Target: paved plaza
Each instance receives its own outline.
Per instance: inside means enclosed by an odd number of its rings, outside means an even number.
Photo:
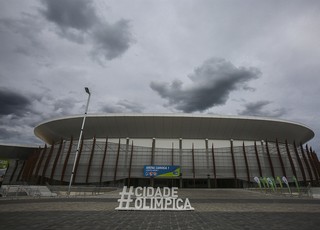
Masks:
[[[115,208],[119,206],[117,202],[120,190],[97,196],[75,197],[68,198],[64,197],[50,198],[14,199],[0,198],[0,223],[1,229],[89,229],[168,229],[282,229],[318,229],[320,225],[320,199],[303,198],[272,194],[254,191],[230,189],[180,189],[178,197],[188,197],[195,211],[116,211]]]

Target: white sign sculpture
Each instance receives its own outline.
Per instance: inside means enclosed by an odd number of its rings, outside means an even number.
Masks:
[[[192,207],[188,198],[183,199],[178,197],[178,188],[176,187],[169,188],[169,187],[160,188],[160,187],[155,188],[151,187],[140,187],[134,188],[132,185],[129,189],[127,186],[124,186],[122,192],[120,192],[120,199],[118,199],[119,205],[116,210],[162,210],[187,211],[195,209]]]

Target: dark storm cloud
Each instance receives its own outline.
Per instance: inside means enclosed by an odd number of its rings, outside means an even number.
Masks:
[[[76,99],[68,98],[57,99],[44,94],[37,94],[27,93],[24,95],[10,89],[0,87],[0,142],[2,141],[15,143],[16,141],[28,143],[39,143],[39,141],[33,134],[33,130],[39,123],[52,118],[71,114],[74,107],[77,102]]]
[[[0,122],[0,126],[5,125],[10,121],[10,125],[21,124],[22,119],[28,119],[28,123],[22,124],[25,126],[33,127],[41,121],[55,117],[59,116],[70,115],[70,111],[74,108],[77,101],[71,98],[56,99],[50,96],[43,95],[37,94],[30,94],[24,95],[10,89],[0,87],[0,115],[1,119]],[[41,109],[45,106],[52,112],[47,113]]]
[[[18,93],[9,90],[5,88],[0,88],[0,116],[13,114],[14,115],[20,115],[24,113],[28,110],[28,106],[30,106],[31,102],[27,97]]]
[[[129,22],[130,21],[122,19],[112,24],[104,21],[98,17],[92,4],[92,2],[84,0],[59,0],[55,1],[47,0],[42,0],[43,3],[46,8],[41,11],[47,20],[53,22],[60,30],[56,32],[62,36],[73,42],[89,44],[92,48],[91,52],[95,59],[102,57],[109,60],[119,57],[128,49],[134,40],[130,31]]]
[[[44,11],[42,11],[47,20],[51,21],[63,28],[73,28],[79,30],[87,30],[91,28],[98,20],[94,9],[90,1],[84,0],[42,0],[43,4],[47,7]]]
[[[240,89],[248,90],[247,82],[260,76],[260,71],[255,68],[235,67],[232,63],[223,59],[213,58],[204,62],[203,65],[195,69],[193,74],[189,76],[192,82],[191,86],[183,88],[183,83],[180,81],[174,81],[170,84],[167,83],[151,82],[150,87],[157,92],[158,92],[161,97],[169,100],[169,104],[172,105],[177,109],[186,112],[203,111],[213,106],[224,105],[227,101],[231,92]]]
[[[272,109],[272,110],[265,108],[269,105],[273,103],[269,101],[257,101],[259,102],[249,103],[245,105],[245,109],[241,112],[238,114],[241,115],[255,116],[274,117],[280,117],[288,112],[283,108],[277,109]]]

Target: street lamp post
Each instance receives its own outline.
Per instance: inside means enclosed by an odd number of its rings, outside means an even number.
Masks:
[[[71,187],[74,176],[76,164],[78,158],[79,150],[83,133],[83,131],[87,114],[90,98],[91,94],[88,88],[89,87],[85,87],[85,90],[88,95],[87,103],[86,105],[85,112],[83,118],[82,126],[81,127],[80,134],[77,147],[75,156],[72,170],[69,184],[68,191],[68,195],[70,195]]]

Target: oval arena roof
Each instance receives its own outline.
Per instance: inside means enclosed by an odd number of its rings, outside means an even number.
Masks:
[[[84,131],[84,135],[85,139],[94,137],[101,138],[127,138],[161,138],[206,139],[229,140],[227,139],[242,140],[268,140],[273,141],[277,138],[281,143],[287,139],[290,144],[294,141],[298,143],[305,143],[314,137],[314,132],[309,128],[301,124],[289,121],[268,118],[235,116],[200,115],[188,114],[100,114],[98,115],[87,115]],[[35,135],[47,143],[51,144],[58,141],[62,138],[68,140],[71,136],[78,138],[83,118],[83,115],[79,115],[51,120],[43,123],[39,125],[34,129]]]

